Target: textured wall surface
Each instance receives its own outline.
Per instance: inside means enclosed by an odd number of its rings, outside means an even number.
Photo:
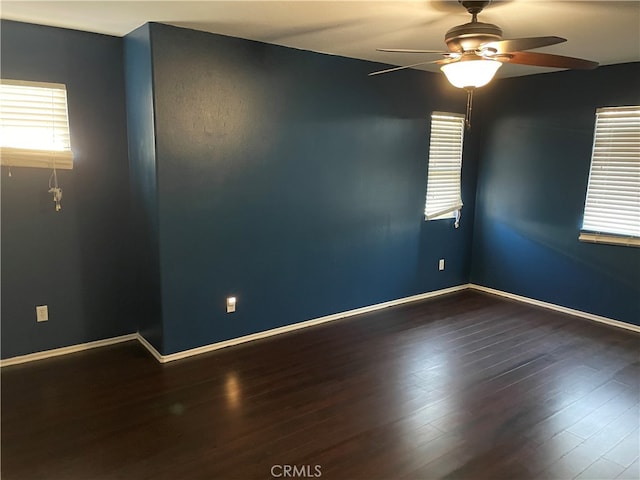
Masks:
[[[478,110],[483,110],[484,137],[479,174],[473,255],[472,281],[482,285],[635,324],[640,324],[640,249],[621,246],[582,243],[578,241],[589,172],[596,108],[607,106],[640,105],[640,63],[601,67],[591,72],[564,72],[503,80],[496,95],[488,96]]]
[[[1,337],[3,358],[135,332],[131,311],[132,299],[128,269],[133,253],[129,247],[131,234],[129,219],[129,181],[122,53],[122,40],[118,38],[6,21],[2,21],[0,58],[3,78],[66,84],[72,149],[74,153],[74,170],[59,171],[58,176],[63,192],[62,211],[55,212],[51,194],[47,193],[51,170],[30,168],[13,168],[11,178],[6,167],[1,168],[2,222]],[[36,324],[35,305],[49,306],[49,322]]]
[[[158,350],[162,350],[162,319],[160,294],[161,288],[159,245],[158,206],[153,89],[153,74],[150,31],[148,25],[144,25],[127,35],[124,40],[124,55],[129,156],[130,169],[132,234],[130,241],[136,254],[128,270],[135,281],[137,330]]]
[[[577,242],[589,168],[595,108],[638,103],[639,64],[602,67],[592,72],[564,72],[496,81],[477,93],[472,130],[467,133],[463,165],[463,220],[458,231],[450,221],[423,221],[431,111],[464,111],[465,93],[449,86],[443,76],[413,70],[376,78],[365,75],[380,65],[155,24],[145,25],[122,39],[67,30],[2,21],[2,77],[67,84],[75,169],[58,173],[64,193],[63,211],[56,213],[48,191],[49,170],[2,169],[2,358],[140,331],[163,355],[347,310],[466,283],[470,280],[479,284],[636,324],[640,317],[640,258],[638,249]],[[36,324],[34,306],[49,304],[50,322]],[[238,312],[227,316],[223,308],[228,294],[238,297]],[[438,258],[446,258],[446,271],[437,272]]]
[[[443,83],[441,76],[412,71],[375,79],[366,75],[378,65],[166,26],[151,24],[156,114],[157,159],[164,353],[173,352],[342,311],[465,283],[468,279],[473,214],[455,231],[451,221],[424,222],[423,213],[431,110],[460,111],[464,106],[464,95]],[[466,212],[473,212],[474,156],[464,159]],[[234,315],[224,314],[225,296],[237,295],[239,307]],[[445,257],[446,271],[437,271],[437,260]]]

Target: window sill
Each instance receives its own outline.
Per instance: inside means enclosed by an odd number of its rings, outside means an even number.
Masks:
[[[616,245],[640,248],[640,238],[637,237],[619,236],[607,234],[592,233],[586,232],[581,232],[579,236],[579,241],[583,242]]]

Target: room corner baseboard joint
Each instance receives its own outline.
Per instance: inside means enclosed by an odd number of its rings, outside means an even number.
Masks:
[[[532,305],[545,308],[577,317],[640,333],[640,326],[538,300],[476,284],[469,283],[381,303],[355,309],[251,334],[166,355],[162,355],[155,347],[138,332],[132,334],[65,347],[8,358],[0,361],[0,367],[14,365],[82,351],[132,340],[136,340],[147,349],[156,360],[162,364],[210,352],[224,348],[325,323],[407,303],[428,299],[446,294],[468,289],[476,290]]]

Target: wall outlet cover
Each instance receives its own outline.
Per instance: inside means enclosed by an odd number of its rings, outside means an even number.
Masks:
[[[236,297],[228,297],[226,301],[226,309],[227,313],[232,313],[236,311],[236,305],[237,301]]]
[[[44,305],[40,306],[36,306],[36,312],[37,322],[41,322],[48,321],[48,307],[47,305]]]

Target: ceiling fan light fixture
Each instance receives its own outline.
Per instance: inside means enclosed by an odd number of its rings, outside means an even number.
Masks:
[[[487,59],[477,58],[479,59],[465,59],[443,65],[441,69],[451,84],[458,88],[476,88],[481,87],[487,84],[491,81],[502,64],[500,61]]]

